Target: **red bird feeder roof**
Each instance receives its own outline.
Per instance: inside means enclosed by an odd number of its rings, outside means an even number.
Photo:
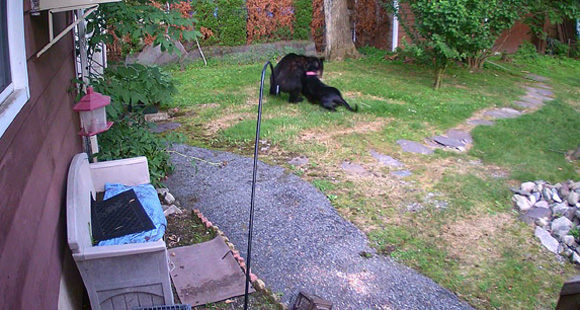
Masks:
[[[87,87],[87,94],[81,98],[81,99],[73,108],[74,111],[92,111],[106,106],[110,104],[110,97],[101,94],[94,91],[92,87]]]

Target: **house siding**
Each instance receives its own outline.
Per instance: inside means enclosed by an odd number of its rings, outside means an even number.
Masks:
[[[0,140],[0,304],[3,309],[57,309],[66,243],[66,226],[65,213],[66,179],[70,161],[75,154],[82,151],[81,140],[76,133],[78,129],[78,115],[72,111],[73,97],[69,92],[71,79],[75,77],[74,62],[74,47],[72,35],[68,34],[38,59],[36,55],[48,42],[48,20],[46,11],[36,17],[29,15],[29,1],[25,0],[23,9],[27,63],[30,92],[30,99],[10,125]],[[56,33],[65,28],[70,19],[68,13],[59,13],[54,16]]]

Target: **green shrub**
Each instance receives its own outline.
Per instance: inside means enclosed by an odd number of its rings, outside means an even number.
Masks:
[[[572,45],[570,51],[570,57],[572,58],[579,59],[580,57],[580,41],[577,41],[573,44]]]
[[[294,6],[294,16],[295,18],[293,26],[293,39],[298,40],[308,40],[310,36],[310,25],[312,21],[312,0],[296,0],[293,2]]]
[[[147,108],[156,105],[162,105],[171,102],[172,96],[176,94],[177,90],[171,76],[158,67],[146,66],[136,64],[131,65],[110,65],[105,71],[104,76],[92,79],[91,84],[96,91],[111,97],[111,105],[107,106],[107,111],[111,119],[120,119],[129,113],[138,113]]]
[[[550,40],[549,43],[549,53],[555,56],[566,57],[570,55],[570,46],[557,40]]]
[[[516,53],[516,56],[526,59],[530,59],[530,60],[539,58],[538,57],[538,55],[537,51],[536,46],[530,42],[527,41],[520,45]]]
[[[169,153],[166,150],[167,141],[162,139],[150,132],[146,126],[136,124],[125,120],[116,123],[107,131],[99,135],[99,142],[100,150],[97,155],[100,160],[110,160],[142,156],[147,157],[152,184],[157,187],[161,186],[161,183],[174,169],[170,161]]]
[[[194,0],[191,7],[195,8],[195,15],[198,20],[197,27],[204,27],[212,31],[213,35],[203,41],[203,45],[212,45],[216,44],[230,46],[242,45],[246,43],[246,22],[247,12],[245,8],[245,1],[241,0],[233,0],[229,1],[223,0]]]
[[[168,141],[160,138],[149,131],[148,126],[141,116],[145,109],[160,105],[169,103],[177,91],[171,76],[159,68],[135,64],[133,65],[114,65],[107,68],[103,76],[92,79],[91,84],[96,91],[111,97],[111,103],[107,108],[109,119],[115,122],[112,128],[99,135],[100,150],[97,155],[100,160],[109,160],[141,156],[147,156],[152,184],[158,187],[168,174],[173,170],[166,148]]]

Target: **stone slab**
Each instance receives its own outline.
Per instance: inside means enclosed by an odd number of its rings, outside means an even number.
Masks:
[[[341,168],[345,171],[349,173],[358,175],[363,176],[369,176],[372,174],[367,170],[362,166],[362,165],[346,161],[341,162]]]
[[[533,109],[536,108],[541,107],[543,104],[532,103],[527,101],[515,101],[514,104],[520,107],[525,108]]]
[[[386,166],[393,167],[399,167],[404,166],[404,164],[394,158],[384,154],[379,153],[374,150],[370,150],[370,154],[380,163]]]
[[[537,87],[549,90],[553,89],[552,87],[546,84],[537,82],[538,83],[534,83],[534,86]]]
[[[458,139],[451,138],[443,136],[436,136],[429,138],[431,139],[437,143],[446,147],[456,148],[459,149],[463,150],[465,146],[465,143]]]
[[[413,141],[401,139],[397,141],[397,143],[403,150],[405,152],[420,154],[424,154],[428,155],[433,154],[433,150],[425,146],[424,145]]]
[[[550,97],[554,96],[554,92],[548,89],[535,87],[527,86],[526,87],[528,93],[534,93],[538,94],[542,96]]]
[[[469,124],[477,126],[490,126],[494,125],[494,122],[492,121],[481,119],[471,119],[473,120],[469,120],[468,123]]]
[[[528,94],[519,98],[521,102],[522,101],[527,102],[532,104],[541,105],[543,104],[543,99],[533,95]]]
[[[522,113],[516,110],[508,108],[503,108],[499,109],[496,109],[485,112],[486,115],[499,119],[515,118],[521,115]]]
[[[182,303],[190,304],[194,306],[221,301],[233,297],[244,295],[245,289],[245,277],[244,273],[238,264],[230,249],[226,244],[220,235],[213,240],[189,246],[174,248],[168,250],[172,261],[176,266],[171,272],[171,277],[175,286],[176,291]],[[254,289],[250,287],[252,293]]]
[[[554,98],[549,96],[545,96],[538,93],[531,93],[529,91],[526,95],[526,97],[530,97],[534,99],[535,100],[540,100],[541,102],[545,102],[554,100]]]
[[[288,164],[295,166],[302,166],[309,163],[309,158],[303,156],[299,156],[299,157],[292,158],[289,162],[288,160]]]
[[[469,144],[473,142],[473,141],[472,137],[470,133],[465,131],[455,129],[451,129],[446,132],[446,136],[450,138],[457,139],[467,144]]]
[[[529,74],[525,77],[528,79],[538,82],[546,82],[550,80],[549,78],[542,76],[534,74]]]

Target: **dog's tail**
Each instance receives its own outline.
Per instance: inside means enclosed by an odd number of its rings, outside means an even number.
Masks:
[[[357,112],[359,110],[359,106],[356,104],[355,103],[354,109],[342,98],[335,100],[336,103],[341,104],[347,108],[349,110],[353,112]]]

